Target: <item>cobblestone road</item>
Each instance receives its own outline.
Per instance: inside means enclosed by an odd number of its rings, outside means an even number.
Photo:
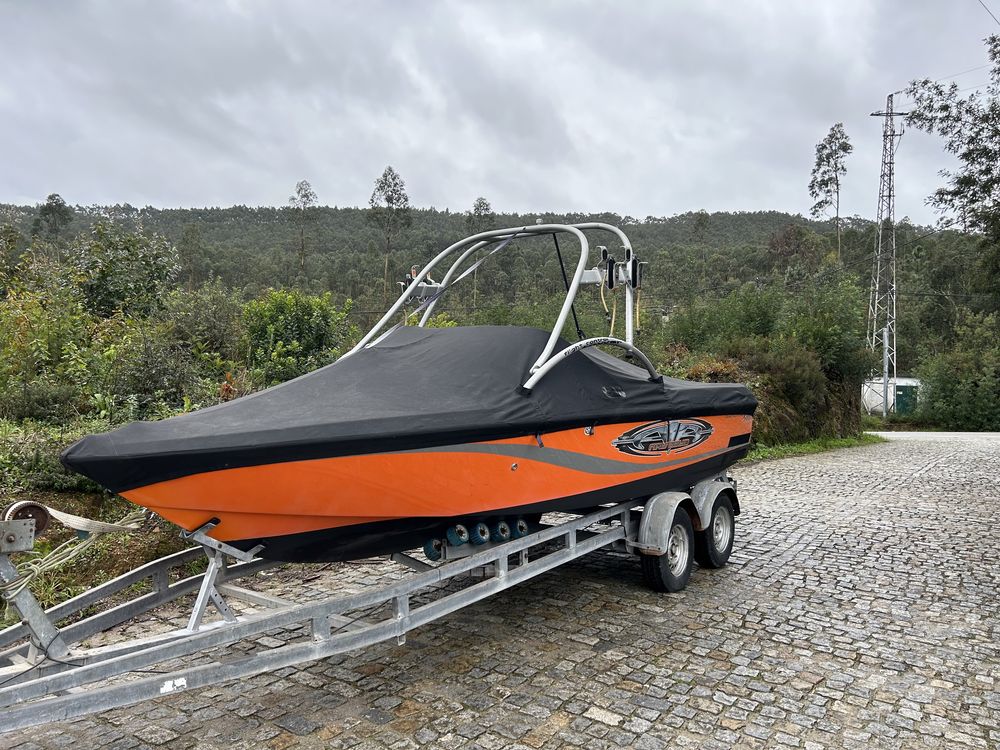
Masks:
[[[639,748],[822,747],[937,748],[1000,748],[1000,435],[899,434],[885,444],[739,468],[742,509],[733,561],[720,571],[697,570],[685,593],[663,596],[644,589],[635,560],[600,552],[413,633],[406,647],[390,645],[81,720],[0,737],[2,748],[108,747],[233,748]],[[270,586],[302,599],[375,580],[389,569],[378,563],[313,573],[311,580],[274,575]]]

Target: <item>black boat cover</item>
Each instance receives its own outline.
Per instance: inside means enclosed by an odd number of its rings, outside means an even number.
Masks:
[[[690,382],[666,377],[652,383],[647,372],[594,348],[582,349],[549,372],[530,392],[520,389],[549,334],[534,328],[489,326],[434,329],[403,326],[372,347],[291,381],[230,402],[156,422],[137,422],[107,433],[84,437],[61,455],[64,465],[117,492],[192,474],[235,467],[354,454],[394,451],[549,432],[584,425],[730,414],[752,414],[758,402],[743,385]],[[569,345],[560,339],[557,351]]]

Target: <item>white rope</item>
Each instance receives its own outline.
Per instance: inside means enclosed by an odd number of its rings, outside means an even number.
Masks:
[[[141,508],[126,515],[115,524],[105,523],[46,508],[56,519],[73,529],[88,532],[88,537],[81,539],[70,539],[60,545],[43,557],[25,560],[17,565],[18,576],[9,582],[0,582],[0,596],[7,601],[18,594],[36,578],[44,573],[65,565],[88,549],[96,540],[105,534],[120,531],[131,532],[138,529],[147,512]]]

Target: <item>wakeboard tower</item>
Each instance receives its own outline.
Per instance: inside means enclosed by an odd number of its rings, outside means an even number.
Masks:
[[[744,385],[690,382],[662,376],[634,343],[636,294],[642,283],[642,266],[623,231],[609,224],[589,223],[572,225],[547,224],[482,232],[448,246],[411,278],[394,304],[352,350],[332,364],[288,382],[230,402],[156,422],[139,422],[79,440],[62,454],[63,464],[182,527],[269,560],[310,562],[356,559],[421,547],[435,561],[450,547],[502,542],[529,533],[542,513],[582,511],[670,491],[689,491],[747,454],[756,399]],[[565,275],[566,295],[551,331],[522,327],[487,326],[431,328],[427,325],[441,296],[491,257],[522,237],[567,235],[579,244],[579,257],[572,275]],[[625,289],[625,338],[588,337],[572,343],[561,337],[582,285],[619,285]],[[601,247],[599,263],[591,267],[587,232],[609,232],[621,243],[622,261]],[[390,325],[413,303],[417,326]],[[451,262],[439,283],[429,281],[432,270]],[[597,348],[622,349],[635,365]]]

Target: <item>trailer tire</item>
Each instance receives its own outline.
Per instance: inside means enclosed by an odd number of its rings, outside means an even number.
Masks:
[[[731,497],[727,492],[721,492],[714,502],[708,527],[696,535],[695,544],[695,558],[701,567],[708,568],[721,568],[727,564],[733,547],[735,535],[735,515]]]
[[[644,579],[651,588],[659,592],[678,592],[685,588],[689,580],[693,566],[694,534],[692,523],[686,508],[676,507],[667,537],[667,551],[661,555],[641,555],[641,564]]]

